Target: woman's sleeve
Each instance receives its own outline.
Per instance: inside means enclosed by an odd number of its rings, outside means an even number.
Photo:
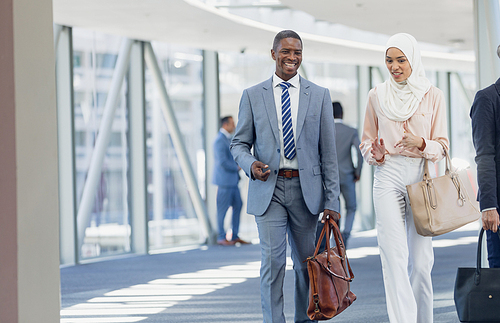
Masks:
[[[377,99],[373,89],[369,92],[368,100],[366,110],[362,136],[360,145],[359,146],[361,152],[366,162],[371,165],[378,165],[383,164],[378,162],[371,156],[371,152],[372,143],[378,136],[378,119],[376,113],[374,109],[372,100]]]
[[[423,157],[433,162],[440,161],[444,156],[444,151],[442,145],[437,140],[442,141],[448,150],[449,148],[449,144],[447,128],[446,107],[443,92],[435,87],[433,91],[436,91],[435,100],[432,101],[434,105],[433,108],[433,115],[431,121],[430,139],[424,138],[426,146],[422,152]]]

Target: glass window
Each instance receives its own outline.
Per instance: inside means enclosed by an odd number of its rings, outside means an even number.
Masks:
[[[83,63],[83,57],[84,53],[80,51],[74,51],[73,54],[73,67],[76,68],[82,67]]]
[[[219,71],[220,93],[220,116],[226,116],[231,115],[237,123],[239,104],[243,90],[249,87],[268,79],[273,75],[275,64],[270,55],[260,55],[244,53],[230,52],[219,52]]]
[[[476,88],[475,75],[468,73],[450,73],[450,110],[447,114],[449,119],[449,127],[451,150],[450,156],[453,158],[458,158],[466,162],[472,169],[476,170],[476,165],[474,159],[475,155],[475,151],[472,140],[472,131],[471,120],[469,115]],[[475,175],[475,171],[471,173]]]
[[[298,72],[311,81],[321,86],[329,89],[332,102],[337,101],[342,104],[344,114],[343,119],[345,123],[353,127],[358,128],[359,120],[365,117],[358,115],[358,106],[357,93],[358,89],[357,70],[355,65],[340,64],[336,64],[328,62],[319,62],[308,60],[304,60],[301,66],[302,70]]]
[[[90,213],[82,219],[78,219],[77,223],[84,226],[84,237],[79,239],[79,254],[80,260],[129,252],[131,230],[128,207],[128,144],[127,140],[128,130],[128,116],[126,96],[126,81],[124,81],[117,105],[110,135],[110,142],[107,148],[98,174],[89,174],[89,170],[91,158],[94,153],[94,146],[100,130],[101,121],[107,96],[111,83],[111,77],[121,43],[123,38],[85,30],[78,28],[73,28],[74,69],[75,131],[75,151],[77,207],[81,207],[81,199],[84,186],[89,176],[97,176],[97,187],[93,199]],[[85,64],[87,56],[89,64]],[[80,226],[78,232],[83,231]]]
[[[96,56],[96,60],[97,64],[95,65],[99,68],[108,69],[113,69],[115,65],[118,56],[116,54],[102,53],[97,53]]]
[[[173,146],[170,134],[162,112],[160,93],[152,78],[151,73],[147,68],[146,73],[146,100],[147,158],[148,180],[148,222],[150,251],[170,247],[196,243],[201,240],[200,227],[185,182],[176,152]],[[205,167],[196,167],[201,163],[205,163],[200,157],[200,151],[204,151],[203,145],[202,72],[202,51],[153,42],[152,45],[161,70],[164,82],[180,130],[182,135],[190,162],[200,187],[204,187],[205,174],[195,173]]]

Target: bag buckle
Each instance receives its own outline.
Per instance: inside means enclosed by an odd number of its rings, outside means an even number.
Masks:
[[[314,294],[313,297],[313,301],[315,305],[315,313],[319,313],[320,311],[318,304],[319,306],[319,298],[318,294]]]

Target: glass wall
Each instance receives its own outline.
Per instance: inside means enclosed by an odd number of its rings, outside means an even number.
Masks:
[[[270,55],[259,55],[247,53],[227,52],[219,52],[220,106],[220,116],[232,115],[237,120],[240,99],[244,89],[269,79],[275,71],[275,62]],[[342,102],[344,109],[344,121],[353,127],[357,127],[359,120],[357,93],[358,89],[357,68],[353,65],[336,64],[329,62],[308,60],[304,59],[299,71],[300,75],[317,84],[329,89],[332,100]],[[240,234],[250,239],[258,237],[254,217],[245,213],[246,205],[244,205],[240,222]],[[244,203],[247,197],[248,178],[242,174],[240,182],[240,189]]]
[[[476,88],[476,80],[474,74],[466,73],[449,73],[450,85],[450,109],[449,116],[451,156],[453,164],[458,167],[470,167],[469,171],[470,177],[476,179],[476,165],[474,159],[475,155],[475,151],[472,140],[472,133],[471,120],[469,115]]]
[[[228,52],[219,52],[219,61],[220,103],[220,116],[232,115],[237,123],[239,103],[243,90],[268,79],[273,75],[275,65],[270,55],[259,55],[246,53]]]
[[[220,112],[221,116],[230,115],[237,116],[240,98],[244,89],[268,79],[272,76],[275,70],[275,64],[270,55],[260,55],[230,52],[219,52],[219,69],[221,105]],[[303,59],[299,74],[317,84],[329,89],[332,100],[341,102],[344,105],[346,122],[356,125],[358,121],[357,102],[357,96],[358,82],[356,74],[356,66],[352,65],[337,64],[326,62],[321,62]]]
[[[358,83],[356,65],[338,64],[327,62],[319,62],[304,60],[302,64],[303,71],[302,75],[311,81],[321,86],[329,89],[332,101],[337,101],[342,104],[344,112],[344,122],[349,125],[356,128],[359,122],[359,118],[363,118],[365,116],[359,116],[358,111],[358,101],[357,97]]]
[[[144,238],[142,250],[157,251],[169,247],[199,244],[205,237],[195,212],[178,157],[172,143],[171,132],[165,120],[160,91],[147,67],[144,76],[145,132],[140,135],[146,146],[144,157],[146,164],[145,170],[139,170],[147,184],[147,199],[143,214],[134,214],[134,219],[147,222],[147,228],[137,229],[131,222],[132,215],[129,208],[135,200],[129,193],[130,182],[129,105],[127,101],[128,86],[125,78],[118,98],[108,144],[101,165],[90,175],[89,170],[115,67],[123,38],[76,28],[72,28],[73,54],[74,141],[76,209],[80,208],[82,193],[89,176],[97,176],[97,185],[89,216],[76,221],[75,232],[84,232],[79,240],[77,262],[91,258],[127,253],[133,251],[132,244]],[[203,79],[203,58],[201,50],[162,43],[152,43],[172,109],[183,140],[185,149],[202,197],[206,197],[205,148],[204,128]],[[304,60],[299,73],[318,85],[329,88],[332,100],[341,102],[344,107],[344,122],[360,129],[363,123],[365,99],[368,93],[359,93],[387,79],[385,66],[363,67],[322,61]],[[275,63],[269,54],[261,55],[242,52],[218,52],[219,69],[220,116],[232,115],[237,122],[239,103],[243,89],[270,78],[275,71]],[[427,74],[432,83],[442,82],[446,97],[451,107],[448,114],[449,119],[452,157],[465,161],[475,170],[469,111],[475,88],[474,74],[436,72],[432,71]],[[239,232],[248,240],[258,237],[254,217],[242,212]],[[358,191],[371,191],[371,167],[365,165]],[[247,195],[248,179],[242,174],[240,184],[244,205]],[[371,194],[361,194],[360,206],[372,204]],[[364,212],[356,221],[370,220],[373,212]],[[367,229],[371,227],[355,224],[355,229]],[[137,233],[136,240],[131,241],[132,232]],[[217,187],[208,185],[209,191]]]
[[[170,136],[162,110],[159,90],[157,85],[153,83],[150,71],[146,69],[146,119],[148,190],[147,212],[150,250],[182,245],[197,243],[201,238],[199,225]],[[182,134],[189,158],[200,188],[205,187],[203,131],[202,84],[202,54],[200,50],[196,50],[154,42],[152,44],[179,128]]]
[[[109,142],[101,168],[96,192],[90,215],[87,219],[79,219],[78,223],[85,226],[83,244],[79,250],[81,259],[124,253],[130,251],[130,238],[131,230],[129,218],[128,179],[129,158],[128,153],[128,116],[126,96],[125,96],[127,85],[123,84],[116,109]],[[81,197],[88,174],[90,163],[99,131],[108,93],[122,38],[81,29],[73,28],[74,120],[74,148],[76,172],[77,209],[80,207]]]

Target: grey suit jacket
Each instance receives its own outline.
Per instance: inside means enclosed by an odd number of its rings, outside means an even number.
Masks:
[[[300,77],[300,84],[299,103],[296,128],[294,133],[296,137],[296,157],[298,161],[302,193],[306,204],[311,213],[319,214],[324,208],[339,212],[339,183],[335,142],[335,126],[333,118],[333,110],[328,90]],[[245,90],[242,95],[240,103],[237,128],[231,144],[231,151],[236,161],[250,178],[247,203],[248,207],[248,213],[261,216],[269,206],[275,187],[279,170],[280,152],[278,121],[272,86],[272,78],[263,82]],[[253,179],[251,171],[251,165],[258,160],[268,165],[271,173],[266,182]]]
[[[339,174],[341,181],[347,176],[352,175],[359,177],[363,163],[363,157],[359,148],[360,142],[357,129],[353,128],[342,123],[336,123],[336,129],[335,134],[337,154],[338,160]],[[351,151],[351,147],[354,147],[357,153],[357,166],[354,168]]]

